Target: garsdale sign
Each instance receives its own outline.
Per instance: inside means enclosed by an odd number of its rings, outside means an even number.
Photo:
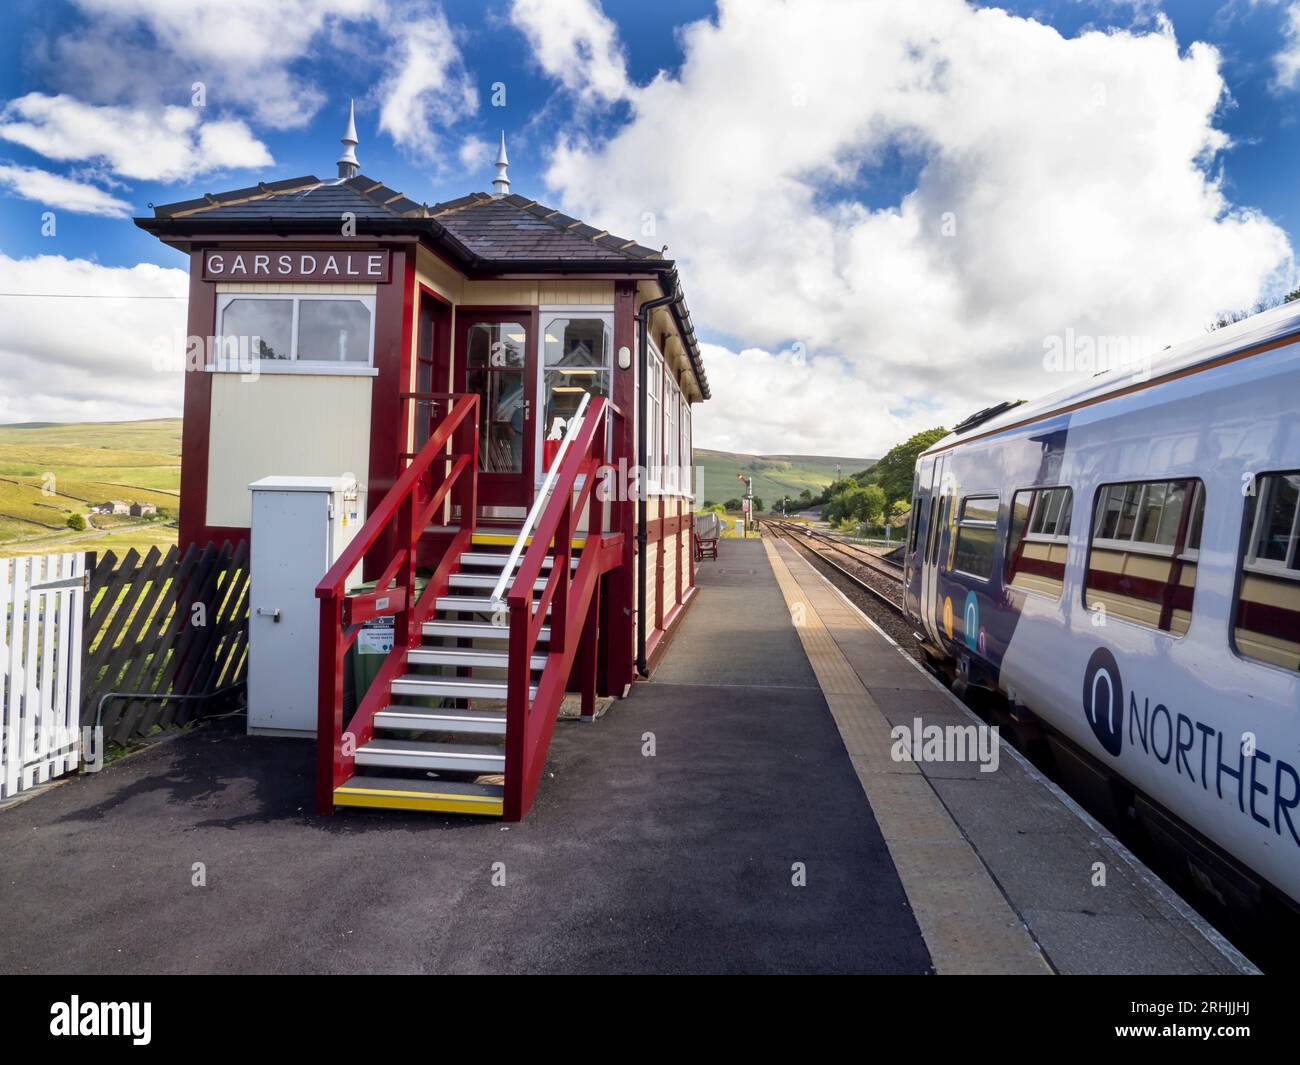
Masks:
[[[1126,706],[1124,685],[1116,659],[1109,650],[1101,646],[1094,651],[1085,670],[1082,698],[1084,714],[1101,747],[1118,759],[1127,743],[1131,753],[1151,760],[1206,792],[1210,792],[1282,839],[1300,847],[1300,769],[1255,745],[1249,732],[1233,737],[1162,702],[1159,697],[1128,691]]]
[[[206,250],[203,255],[203,280],[208,281],[248,281],[354,283],[387,283],[390,278],[390,253],[386,250],[348,250],[338,249],[292,250],[251,248],[238,250]]]

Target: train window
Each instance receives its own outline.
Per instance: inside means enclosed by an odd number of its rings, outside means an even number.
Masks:
[[[919,497],[915,497],[912,501],[909,519],[910,525],[908,554],[915,552],[917,545],[919,529],[920,513],[920,501]]]
[[[1135,482],[1103,486],[1097,494],[1083,600],[1087,609],[1104,609],[1107,614],[1180,636],[1186,632],[1191,620],[1204,501],[1203,483],[1195,478],[1163,481]]]
[[[1246,499],[1244,539],[1233,636],[1236,649],[1243,656],[1300,671],[1300,480],[1300,472],[1266,474],[1256,479],[1254,494]]]
[[[1007,584],[1021,590],[1028,590],[1059,598],[1063,587],[1073,500],[1069,486],[1020,490],[1013,497],[1007,548]]]
[[[996,550],[996,524],[998,501],[996,496],[968,497],[962,501],[959,514],[953,567],[954,571],[983,580],[988,580],[992,573]]]

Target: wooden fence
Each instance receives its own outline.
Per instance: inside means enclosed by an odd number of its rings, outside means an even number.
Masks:
[[[118,742],[147,735],[156,728],[182,724],[220,705],[211,696],[225,697],[246,678],[249,571],[247,541],[189,547],[182,555],[174,545],[164,554],[155,546],[142,558],[133,548],[119,561],[111,551],[95,559],[90,576],[82,674],[81,724],[103,726],[103,742]]]

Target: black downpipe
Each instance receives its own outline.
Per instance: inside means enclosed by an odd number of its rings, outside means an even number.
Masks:
[[[638,484],[637,575],[637,608],[636,669],[643,678],[649,675],[646,651],[647,556],[648,552],[648,457],[647,452],[648,380],[648,321],[650,311],[674,303],[680,298],[680,289],[675,280],[673,293],[642,303],[637,313],[638,329],[638,353],[637,458],[639,470]]]

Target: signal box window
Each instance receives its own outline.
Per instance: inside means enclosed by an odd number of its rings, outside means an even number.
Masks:
[[[953,571],[983,580],[988,580],[992,573],[996,551],[996,524],[998,501],[996,496],[968,497],[962,501],[958,524],[953,564]]]
[[[1008,539],[1007,584],[1020,590],[1031,591],[1057,598],[1061,595],[1064,579],[1073,501],[1070,487],[1051,487],[1018,491],[1013,498]]]
[[[1199,479],[1138,482],[1102,486],[1097,495],[1083,601],[1089,610],[1102,606],[1108,615],[1180,636],[1187,631],[1192,615],[1201,527],[1204,509],[1204,487]]]
[[[1246,497],[1245,544],[1242,558],[1234,625],[1234,639],[1237,651],[1243,656],[1300,671],[1300,488],[1300,472],[1268,474],[1257,479],[1253,496]]]

